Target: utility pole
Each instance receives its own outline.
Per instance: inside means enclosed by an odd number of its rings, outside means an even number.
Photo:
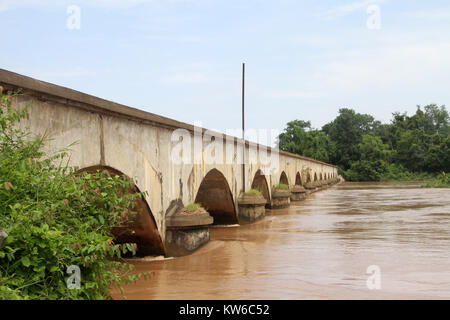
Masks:
[[[242,168],[242,189],[244,193],[245,191],[245,141],[245,92],[245,63],[243,63],[242,66],[242,136],[243,150],[242,161],[243,159]]]

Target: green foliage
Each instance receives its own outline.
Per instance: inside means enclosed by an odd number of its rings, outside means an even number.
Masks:
[[[258,196],[262,195],[261,191],[256,189],[251,189],[246,192],[245,193],[246,196]]]
[[[0,299],[111,299],[109,291],[111,286],[116,285],[121,288],[123,284],[136,280],[141,275],[131,275],[132,266],[113,259],[121,258],[124,253],[137,251],[135,244],[114,244],[112,232],[113,228],[126,225],[128,219],[134,215],[133,209],[136,199],[143,195],[129,192],[134,186],[133,181],[119,176],[111,176],[105,172],[99,172],[92,174],[76,174],[73,168],[66,167],[67,152],[51,154],[42,152],[46,137],[33,137],[27,133],[17,129],[17,124],[26,114],[24,110],[17,110],[13,107],[11,96],[1,96],[0,130],[0,225],[9,235],[0,251]],[[81,269],[81,289],[68,289],[66,282],[69,276],[66,269],[73,264]]]
[[[330,162],[330,156],[334,151],[334,145],[326,134],[319,130],[312,130],[310,122],[307,122],[299,120],[294,120],[296,121],[289,122],[283,133],[280,134],[279,139],[279,148],[283,150],[326,162]]]
[[[276,190],[289,190],[289,186],[285,184],[280,183],[274,186],[275,191]]]
[[[388,160],[390,157],[390,152],[387,145],[383,144],[381,138],[370,135],[362,135],[362,141],[358,146],[358,151],[360,154],[360,160],[353,162],[349,170],[344,173],[344,178],[350,181],[380,181],[388,166]]]
[[[433,179],[431,179],[424,184],[423,187],[428,188],[450,188],[450,174],[448,173],[443,172]]]
[[[394,163],[389,163],[386,169],[386,172],[382,175],[381,180],[384,181],[411,181],[420,180],[418,176],[418,174],[413,173],[409,171],[404,167],[400,164]]]
[[[364,114],[360,114],[351,109],[344,108],[339,110],[339,114],[337,118],[329,124],[325,125],[322,129],[329,137],[331,141],[335,144],[335,152],[331,158],[331,161],[346,170],[350,168],[352,162],[359,160],[361,155],[358,145],[362,140],[363,135],[372,133],[374,129],[378,124],[371,115]]]
[[[204,208],[200,205],[202,204],[194,203],[190,203],[192,204],[188,204],[184,209],[185,211],[190,213],[194,212],[198,210],[204,210]]]
[[[339,173],[346,179],[352,181],[409,180],[426,179],[438,173],[450,171],[450,118],[445,106],[430,104],[422,108],[418,106],[415,114],[409,117],[407,113],[393,113],[393,118],[390,124],[383,124],[366,114],[360,114],[351,109],[344,108],[339,110],[339,115],[331,122],[323,126],[321,131],[317,130],[311,130],[311,123],[307,121],[296,120],[288,123],[286,129],[279,137],[279,149],[339,165]]]
[[[352,163],[351,168],[344,173],[344,178],[349,181],[380,181],[383,175],[386,171],[387,162],[380,160],[371,161],[365,160],[359,160]]]

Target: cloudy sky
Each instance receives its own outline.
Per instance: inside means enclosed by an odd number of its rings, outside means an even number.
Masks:
[[[283,129],[287,121],[295,119],[311,120],[314,127],[320,127],[334,118],[341,107],[350,107],[360,112],[373,114],[378,120],[389,121],[393,111],[414,112],[418,104],[423,105],[431,103],[450,105],[450,2],[442,0],[425,1],[421,0],[348,1],[324,0],[317,1],[283,0],[121,0],[0,0],[0,27],[1,33],[0,68],[16,72],[189,123],[201,122],[203,126],[221,131],[240,127],[241,62],[245,62],[247,70],[247,128]],[[68,11],[69,4],[80,7],[80,29],[70,29],[66,22],[73,16]]]

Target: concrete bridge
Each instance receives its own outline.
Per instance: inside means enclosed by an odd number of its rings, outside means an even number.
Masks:
[[[328,184],[337,179],[337,168],[329,164],[246,141],[244,154],[242,140],[143,111],[0,69],[0,84],[5,92],[21,89],[23,94],[15,98],[17,106],[24,107],[29,104],[29,117],[21,125],[30,128],[33,133],[42,134],[47,130],[52,139],[46,147],[50,150],[58,150],[76,142],[71,148],[70,165],[85,171],[93,171],[102,168],[114,173],[124,174],[135,181],[136,189],[147,193],[146,199],[139,204],[138,218],[133,227],[137,232],[126,240],[137,241],[141,254],[166,254],[168,240],[168,219],[178,208],[194,202],[201,203],[213,218],[215,224],[238,224],[241,220],[238,203],[243,190],[254,188],[261,190],[268,208],[273,206],[273,186],[280,183],[288,185],[291,189],[309,184],[315,187]],[[223,138],[227,143],[219,144],[219,138]]]

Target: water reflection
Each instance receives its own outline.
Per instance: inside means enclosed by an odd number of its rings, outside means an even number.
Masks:
[[[155,275],[151,280],[139,282],[126,287],[125,294],[128,299],[323,299],[396,298],[450,298],[450,191],[446,189],[421,189],[418,184],[351,184],[347,183],[312,195],[306,200],[287,209],[268,212],[266,219],[256,224],[229,228],[213,228],[211,232],[212,241],[193,255],[170,260],[135,262],[138,271],[153,271]],[[381,267],[381,290],[368,290],[366,284],[367,277],[366,270],[371,264]],[[114,296],[120,299],[120,295],[115,291]]]

